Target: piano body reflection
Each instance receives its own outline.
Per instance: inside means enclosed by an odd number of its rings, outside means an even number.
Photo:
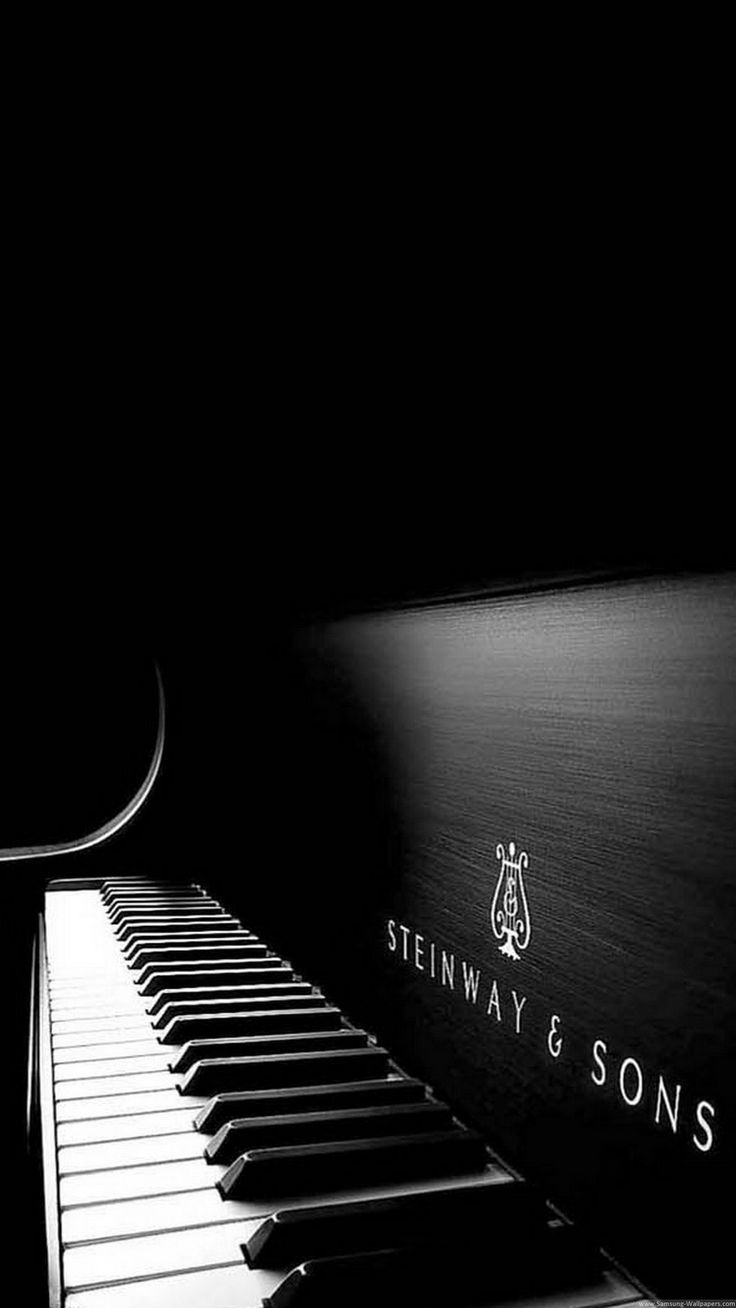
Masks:
[[[287,1304],[518,1305],[563,1308],[651,1302],[647,1295],[717,1297],[733,1287],[726,1234],[733,1158],[733,999],[736,584],[724,575],[597,581],[408,606],[306,624],[275,639],[268,656],[269,704],[241,704],[238,766],[219,749],[229,727],[204,710],[188,747],[185,718],[197,670],[161,661],[171,729],[160,779],[115,836],[62,859],[28,858],[19,866],[45,888],[35,968],[34,1129],[43,1140],[51,1292],[65,1308],[284,1308]],[[241,821],[198,842],[180,832],[206,785]]]

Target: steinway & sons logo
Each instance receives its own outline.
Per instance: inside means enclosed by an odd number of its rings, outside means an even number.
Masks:
[[[503,844],[497,844],[496,857],[502,862],[491,907],[491,924],[495,938],[505,941],[499,948],[499,952],[515,961],[521,959],[517,949],[524,951],[528,946],[531,935],[530,917],[523,876],[523,872],[528,866],[528,854],[520,850],[517,859],[515,842],[510,841],[508,855]]]
[[[496,1024],[510,1025],[512,1036],[538,1042],[542,1058],[564,1063],[572,1045],[571,1067],[594,1094],[605,1088],[627,1109],[638,1108],[650,1111],[656,1128],[669,1128],[674,1136],[688,1130],[688,1144],[701,1154],[709,1154],[716,1140],[716,1107],[704,1098],[694,1102],[681,1083],[674,1084],[664,1073],[646,1068],[638,1058],[612,1048],[613,1043],[597,1034],[585,1038],[574,1023],[567,1024],[560,1013],[539,1008],[539,992],[527,1007],[527,996],[508,984],[508,998],[504,993],[505,977],[489,975],[487,969],[419,930],[395,919],[387,919],[387,944],[389,952],[419,973],[424,973],[429,984],[458,993],[459,999],[484,1013],[492,1031]],[[499,842],[495,854],[501,865],[489,913],[494,937],[501,942],[497,951],[512,963],[519,961],[531,938],[531,923],[523,875],[529,866],[528,854],[509,841],[508,852]],[[683,1120],[690,1118],[689,1131]]]

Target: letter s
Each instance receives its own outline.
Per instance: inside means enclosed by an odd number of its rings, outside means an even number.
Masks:
[[[593,1056],[599,1067],[601,1074],[600,1079],[596,1076],[595,1072],[591,1072],[591,1079],[596,1085],[601,1086],[606,1082],[606,1070],[601,1058],[599,1051],[599,1046],[603,1053],[607,1053],[607,1046],[605,1042],[601,1040],[595,1040],[593,1048]]]
[[[694,1134],[692,1138],[696,1147],[702,1152],[707,1152],[712,1148],[714,1140],[713,1132],[708,1124],[704,1119],[703,1114],[707,1109],[715,1119],[715,1107],[706,1101],[700,1101],[697,1107],[696,1114],[699,1123],[706,1135],[706,1143],[701,1143]]]
[[[389,941],[389,950],[392,952],[396,952],[397,944],[395,932],[395,922],[393,919],[389,919],[387,925],[388,925]]]

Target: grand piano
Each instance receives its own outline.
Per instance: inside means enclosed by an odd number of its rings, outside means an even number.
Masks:
[[[3,854],[19,919],[17,976],[32,974],[27,1189],[39,1284],[63,1308],[279,1308],[289,1304],[563,1308],[725,1296],[734,1289],[729,1216],[733,1163],[736,697],[736,577],[730,571],[636,568],[527,572],[440,594],[421,587],[308,609],[270,626],[255,655],[208,653],[179,639],[153,657],[92,659],[49,676],[34,668],[35,711],[60,742],[75,723],[73,757],[59,747],[29,802],[30,747],[8,782]],[[27,701],[15,703],[19,739],[27,739]]]

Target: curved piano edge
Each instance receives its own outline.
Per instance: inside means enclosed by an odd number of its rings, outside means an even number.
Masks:
[[[51,857],[78,852],[103,843],[111,838],[130,822],[146,801],[154,785],[161,766],[165,739],[166,702],[160,668],[155,664],[158,692],[158,718],[157,735],[153,755],[147,772],[140,786],[126,806],[110,820],[95,830],[77,839],[53,844],[0,849],[0,863]]]

